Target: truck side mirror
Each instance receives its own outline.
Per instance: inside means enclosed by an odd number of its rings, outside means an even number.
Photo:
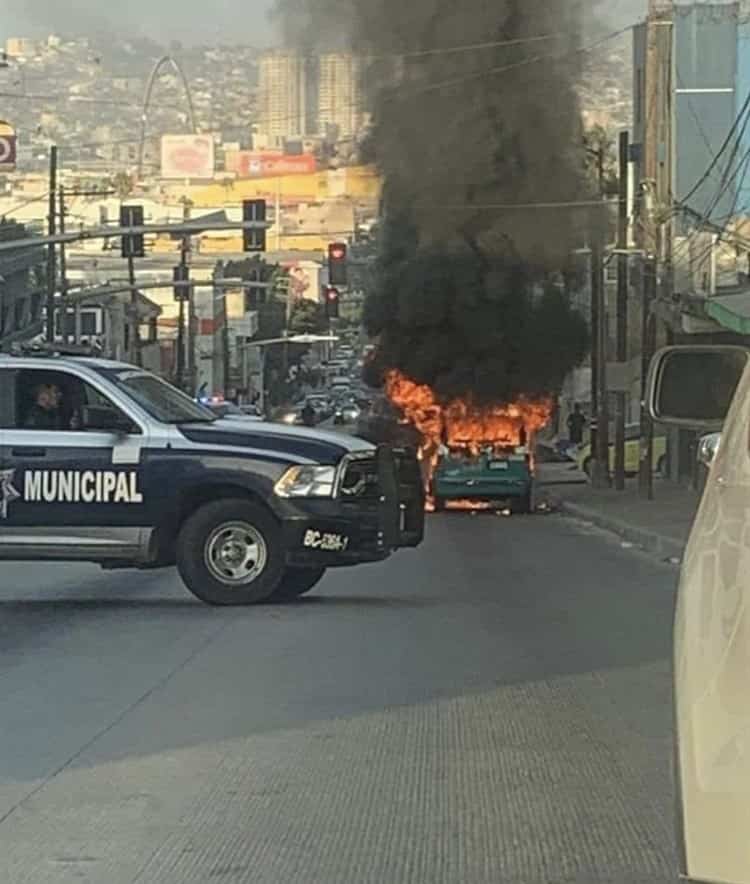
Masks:
[[[750,350],[737,346],[691,346],[667,347],[657,353],[652,361],[647,386],[647,405],[653,421],[670,426],[710,431],[721,429],[737,388],[750,359]]]

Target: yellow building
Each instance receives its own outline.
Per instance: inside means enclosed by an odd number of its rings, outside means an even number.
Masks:
[[[358,166],[307,174],[288,175],[271,178],[228,179],[210,184],[198,184],[194,185],[177,182],[166,182],[163,188],[165,201],[178,204],[183,197],[189,199],[193,205],[208,208],[219,208],[230,205],[240,205],[243,200],[264,198],[272,205],[276,199],[285,202],[313,202],[339,198],[348,198],[358,201],[377,203],[381,189],[381,181],[374,166]]]

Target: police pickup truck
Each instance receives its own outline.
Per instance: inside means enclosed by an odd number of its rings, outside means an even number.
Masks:
[[[59,352],[0,354],[0,560],[98,562],[103,568],[157,568],[176,564],[184,583],[203,602],[218,605],[240,605],[296,598],[313,588],[329,568],[383,560],[398,548],[419,546],[424,534],[424,497],[415,454],[340,434],[263,423],[251,424],[223,420],[153,374],[127,364],[63,354]]]

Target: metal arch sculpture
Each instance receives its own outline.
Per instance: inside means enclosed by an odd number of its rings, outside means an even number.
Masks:
[[[139,145],[137,173],[139,180],[142,175],[145,147],[148,112],[156,80],[163,67],[170,65],[181,79],[188,107],[189,124],[192,132],[196,134],[198,132],[192,96],[187,78],[182,68],[177,60],[171,56],[165,55],[158,60],[151,72],[147,85],[141,118],[141,129]]]

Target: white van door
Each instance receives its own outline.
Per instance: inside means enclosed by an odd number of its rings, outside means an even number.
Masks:
[[[745,351],[727,348],[682,348],[657,355],[651,379],[652,413],[668,424],[716,430],[721,422],[724,428],[682,564],[674,633],[675,713],[675,773],[678,837],[682,874],[690,880],[750,884],[750,372]],[[681,387],[680,400],[670,398],[664,378],[670,371]]]

